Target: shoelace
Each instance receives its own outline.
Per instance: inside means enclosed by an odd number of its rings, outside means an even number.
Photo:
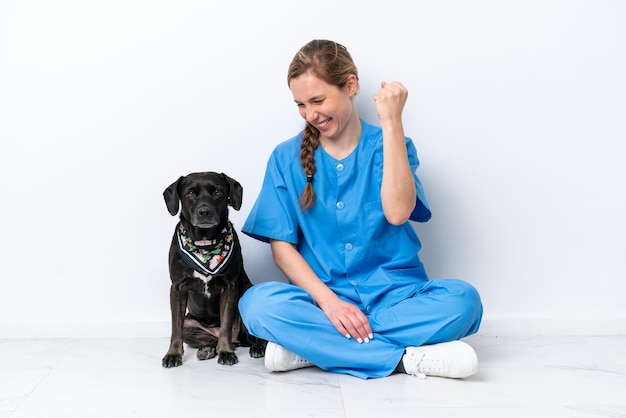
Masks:
[[[295,360],[294,358],[295,363],[300,364],[310,364],[310,362],[302,357],[298,355],[295,355]]]
[[[412,352],[409,357],[416,363],[410,374],[417,377],[421,379],[427,379],[427,373],[435,371],[441,371],[443,368],[442,360],[434,358],[429,358],[424,352],[419,359],[420,360],[415,361],[415,356]]]

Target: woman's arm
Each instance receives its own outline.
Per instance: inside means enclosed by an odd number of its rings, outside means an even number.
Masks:
[[[411,169],[408,158],[402,121],[402,111],[408,95],[408,90],[400,83],[395,81],[391,83],[381,82],[381,88],[374,96],[377,111],[383,134],[383,177],[381,189],[381,199],[384,214],[388,222],[394,225],[400,225],[408,220],[416,204],[416,195],[414,179],[414,174]]]
[[[308,292],[340,333],[348,338],[352,337],[358,342],[368,342],[372,337],[372,332],[368,320],[358,307],[342,300],[329,288],[317,276],[306,261],[297,250],[293,244],[284,241],[270,240],[274,261],[277,266],[292,283]]]

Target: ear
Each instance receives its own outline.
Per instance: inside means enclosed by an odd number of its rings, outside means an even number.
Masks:
[[[346,84],[346,88],[348,93],[351,97],[357,94],[359,87],[358,79],[356,75],[352,74],[351,73],[348,77],[347,83]]]
[[[229,187],[229,204],[236,210],[240,210],[242,202],[243,189],[240,183],[223,173],[220,174],[228,181]]]
[[[168,210],[171,215],[174,216],[178,213],[179,207],[179,203],[178,186],[180,182],[184,177],[182,175],[181,177],[165,189],[163,193],[164,199]]]

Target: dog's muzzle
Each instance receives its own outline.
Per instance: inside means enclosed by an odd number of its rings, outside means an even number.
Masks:
[[[220,221],[219,215],[215,209],[209,205],[203,205],[196,208],[193,212],[191,218],[191,222],[195,227],[202,228],[210,228],[214,227],[218,225]]]

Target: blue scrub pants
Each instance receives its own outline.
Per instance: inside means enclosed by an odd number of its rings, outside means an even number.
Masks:
[[[296,286],[281,282],[264,282],[256,284],[247,290],[240,301],[239,306],[242,318],[251,333],[257,337],[274,342],[301,356],[325,371],[349,374],[363,379],[389,376],[395,370],[408,346],[418,346],[457,340],[477,332],[482,316],[482,305],[479,294],[473,286],[466,282],[455,279],[421,281],[416,284],[412,296],[392,305],[375,307],[366,314],[375,337],[368,343],[359,343],[340,334],[307,292]]]

